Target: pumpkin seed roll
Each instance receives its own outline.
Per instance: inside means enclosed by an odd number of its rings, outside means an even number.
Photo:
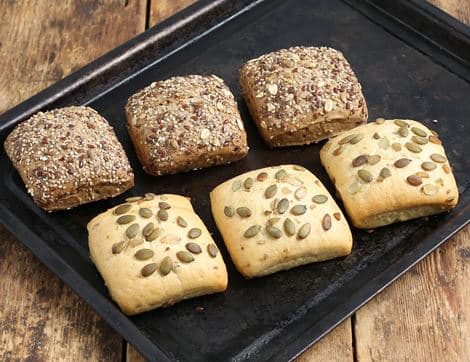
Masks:
[[[6,139],[4,146],[7,154],[20,175],[35,203],[40,207],[48,211],[67,209],[86,203],[119,195],[134,185],[134,175],[124,150],[109,123],[92,108],[72,106],[38,113],[17,126]]]
[[[127,199],[125,203],[117,206],[97,216],[88,223],[89,248],[92,259],[103,278],[112,297],[124,313],[132,315],[163,306],[169,306],[181,300],[212,293],[225,291],[227,284],[227,270],[221,255],[210,234],[201,220],[194,211],[188,198],[173,194],[155,195],[150,193],[142,197],[132,197]]]
[[[321,161],[335,185],[353,225],[359,228],[373,228],[442,212],[454,208],[458,201],[458,189],[441,141],[436,133],[420,123],[413,120],[386,120],[380,118],[373,122],[348,131],[326,143],[320,153]]]
[[[128,122],[128,129],[138,157],[145,171],[153,175],[172,174],[236,161],[246,156],[248,151],[246,133],[234,97],[223,80],[216,76],[187,75],[175,77],[162,81],[155,82],[129,98],[125,109]]]
[[[366,122],[368,115],[366,103],[359,83],[350,65],[341,52],[327,47],[294,47],[287,49],[282,49],[249,61],[240,68],[240,81],[246,103],[261,135],[269,146],[274,147],[309,144],[332,136]]]
[[[299,165],[282,165],[248,172],[227,181],[216,187],[210,194],[212,213],[234,263],[238,270],[247,278],[262,276],[301,265],[342,256],[349,254],[352,246],[352,236],[347,222],[337,204],[319,180],[309,171]]]

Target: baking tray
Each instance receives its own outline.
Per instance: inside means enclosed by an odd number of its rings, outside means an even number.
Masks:
[[[38,110],[74,104],[87,104],[95,108],[111,122],[124,146],[135,171],[136,187],[120,197],[79,207],[70,211],[48,214],[34,206],[17,173],[2,151],[0,157],[0,221],[45,264],[87,301],[110,325],[150,360],[285,360],[293,357],[315,342],[413,265],[454,234],[469,221],[470,147],[470,69],[470,35],[467,27],[422,1],[297,0],[233,1],[200,1],[200,2],[146,32],[2,115],[0,119],[0,139],[2,143],[12,127]],[[294,45],[328,45],[343,51],[360,79],[369,106],[371,119],[379,116],[414,118],[437,130],[445,144],[459,186],[460,202],[452,212],[369,231],[353,230],[354,244],[352,253],[347,257],[305,266],[248,282],[236,271],[228,256],[210,213],[208,193],[217,184],[240,173],[263,166],[285,163],[298,163],[313,171],[334,195],[334,190],[319,162],[319,145],[270,150],[261,141],[241,97],[238,82],[238,69],[243,62],[266,52]],[[89,258],[85,225],[93,216],[122,201],[127,196],[145,192],[172,192],[190,196],[198,213],[211,230],[228,266],[229,286],[227,292],[184,301],[170,308],[153,311],[129,318],[122,314],[110,299],[103,282]],[[250,152],[248,158],[236,163],[173,176],[151,177],[142,172],[125,129],[124,104],[130,95],[153,80],[189,73],[214,73],[224,78],[235,94],[247,127]]]

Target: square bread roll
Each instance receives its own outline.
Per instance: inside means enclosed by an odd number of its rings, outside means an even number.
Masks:
[[[210,194],[212,213],[234,263],[238,270],[247,278],[259,277],[305,264],[347,255],[352,251],[352,236],[347,222],[337,204],[319,180],[309,171],[299,165],[283,165],[274,167],[269,167],[245,173],[227,181],[216,187]]]
[[[96,216],[87,226],[89,235],[89,248],[92,259],[103,278],[113,299],[125,314],[132,315],[163,306],[169,306],[181,300],[212,293],[225,291],[227,284],[227,270],[221,255],[210,234],[201,220],[194,211],[188,198],[182,196],[169,194],[162,195],[146,194],[145,197],[131,197],[124,203]]]
[[[308,144],[327,138],[366,122],[368,115],[366,103],[359,83],[350,65],[341,52],[328,47],[294,47],[287,49],[282,49],[249,61],[240,68],[240,82],[249,111],[266,143],[272,147],[277,147]]]
[[[353,225],[359,228],[373,228],[442,212],[454,208],[458,201],[458,189],[442,144],[436,133],[420,123],[413,120],[385,120],[381,118],[373,122],[348,131],[326,143],[320,153],[321,161],[335,185]]]
[[[128,124],[128,129],[138,157],[145,171],[152,175],[172,174],[216,165],[225,164],[242,159],[247,155],[248,150],[246,133],[233,95],[223,80],[216,76],[187,75],[175,77],[162,81],[155,82],[130,97],[125,108]]]
[[[6,139],[4,146],[7,154],[20,175],[35,203],[44,210],[51,211],[69,209],[78,205],[119,195],[134,186],[134,175],[124,150],[108,122],[94,110],[88,107],[73,106],[35,114],[29,119],[19,124]]]

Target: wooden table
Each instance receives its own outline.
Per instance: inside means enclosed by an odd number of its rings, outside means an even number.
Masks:
[[[300,357],[299,361],[354,361],[384,360],[393,361],[470,361],[470,226],[433,253]],[[20,102],[189,4],[193,0],[68,0],[54,1],[34,0],[0,1],[0,114]],[[0,226],[0,360],[122,360],[132,361],[141,360],[140,355],[115,332],[79,297],[35,258],[21,243]],[[464,22],[470,24],[470,0],[432,0],[435,4]]]

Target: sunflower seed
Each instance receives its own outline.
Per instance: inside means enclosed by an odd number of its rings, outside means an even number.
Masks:
[[[379,175],[381,179],[384,179],[391,176],[391,172],[389,168],[385,167],[380,171],[380,175]]]
[[[244,233],[244,237],[247,238],[251,238],[255,236],[260,232],[261,228],[261,226],[259,225],[252,225],[254,226],[250,226]]]
[[[268,225],[267,227],[266,225],[266,232],[272,237],[277,239],[281,237],[282,235],[282,231],[278,228],[272,225]]]
[[[140,208],[139,211],[139,215],[144,218],[150,218],[153,214],[151,209],[147,208]]]
[[[295,234],[295,225],[293,221],[289,218],[286,218],[283,225],[285,231],[288,236],[291,236]]]
[[[411,175],[407,177],[407,179],[408,183],[413,186],[418,186],[422,184],[422,178],[416,175]]]
[[[136,216],[134,215],[121,215],[116,221],[118,224],[123,225],[127,224],[135,220],[136,218]]]
[[[357,156],[357,157],[353,159],[352,164],[353,167],[358,167],[366,163],[368,159],[368,155],[362,154],[364,155]]]
[[[444,164],[442,167],[442,168],[446,174],[449,174],[451,171],[451,169],[449,165],[448,164]]]
[[[187,223],[185,219],[183,217],[179,216],[178,216],[176,220],[177,225],[181,227],[185,228],[187,227]]]
[[[143,198],[140,196],[133,196],[135,197],[130,197],[125,199],[126,202],[133,202],[141,200]]]
[[[283,169],[282,169],[278,171],[277,171],[274,176],[277,180],[282,180],[287,176],[287,172]]]
[[[127,242],[125,241],[119,241],[121,242],[114,243],[112,246],[112,253],[114,254],[118,254],[122,252],[125,248],[127,246]]]
[[[171,208],[171,205],[169,203],[165,202],[159,202],[158,205],[159,208],[165,210],[167,210]]]
[[[302,215],[306,212],[307,209],[305,205],[296,205],[291,209],[291,213],[297,216]]]
[[[188,237],[191,239],[195,239],[199,237],[202,233],[201,229],[197,228],[191,228],[188,233]]]
[[[379,155],[369,155],[367,159],[367,163],[371,165],[374,165],[381,161],[381,156]]]
[[[363,134],[355,134],[354,137],[349,140],[349,143],[352,144],[356,144],[362,140],[364,136]]]
[[[280,200],[277,206],[278,211],[280,214],[284,214],[287,210],[289,207],[289,202],[287,198],[284,198]]]
[[[358,175],[361,180],[366,183],[368,183],[372,182],[373,178],[372,174],[367,170],[363,169],[359,169],[361,170],[358,170]]]
[[[115,208],[114,213],[116,215],[120,215],[124,214],[130,210],[132,206],[131,204],[123,204]]]
[[[343,149],[343,146],[338,146],[333,152],[332,154],[335,156],[336,156],[340,155],[343,151],[344,147]]]
[[[125,233],[128,238],[134,238],[139,232],[139,228],[140,228],[138,223],[134,223],[127,228]]]
[[[240,180],[235,180],[232,185],[232,191],[235,192],[241,189],[242,185],[242,181]]]
[[[227,206],[225,207],[224,208],[224,214],[228,217],[233,217],[235,213],[235,211],[233,207]]]
[[[322,220],[322,226],[323,230],[327,231],[331,228],[332,224],[331,222],[331,218],[329,214],[325,214]]]
[[[237,214],[241,217],[250,217],[252,214],[251,210],[247,207],[240,207],[236,209]]]
[[[276,186],[275,184],[268,187],[265,192],[265,197],[268,199],[272,198],[277,192],[278,188],[277,189],[277,184]]]
[[[176,253],[176,257],[182,262],[185,263],[189,263],[195,260],[192,254],[187,251],[179,251]]]
[[[438,192],[438,188],[436,185],[430,184],[426,184],[422,186],[421,190],[425,195],[429,196],[433,196]]]
[[[404,121],[399,119],[395,119],[394,122],[394,123],[400,127],[408,127],[409,125],[408,123]]]
[[[395,160],[394,166],[397,168],[403,168],[409,165],[411,161],[412,160],[405,158],[403,158],[396,161]]]
[[[145,236],[146,240],[146,241],[150,242],[154,240],[162,234],[162,229],[158,228],[154,228],[151,233],[147,236]]]
[[[312,201],[317,204],[321,204],[325,203],[328,199],[329,198],[325,195],[320,194],[318,195],[313,196]]]
[[[351,139],[355,137],[357,135],[353,134],[351,134],[341,139],[338,143],[339,145],[343,145],[349,143]]]
[[[422,148],[416,144],[415,143],[407,142],[405,145],[408,150],[415,153],[418,153],[422,151]]]
[[[149,249],[140,249],[134,255],[136,259],[141,260],[146,260],[152,258],[154,254],[153,250]]]
[[[157,212],[157,216],[160,220],[164,221],[167,221],[169,216],[167,211],[163,209],[161,209]]]
[[[159,267],[159,271],[162,276],[165,276],[169,274],[173,268],[173,262],[171,258],[172,257],[166,256],[161,262]]]
[[[400,127],[398,131],[399,135],[403,137],[407,137],[409,133],[408,128],[406,127]]]
[[[435,162],[440,163],[444,163],[448,160],[445,157],[439,154],[433,154],[429,157]]]
[[[155,228],[155,227],[153,223],[149,223],[143,228],[142,233],[144,237],[147,237],[151,235]]]
[[[400,143],[396,142],[395,142],[393,143],[392,143],[391,147],[394,151],[398,152],[401,151],[402,147]]]
[[[441,145],[442,143],[440,139],[434,135],[430,135],[429,138],[429,142],[430,142],[434,144]]]
[[[151,275],[155,272],[157,268],[157,264],[155,263],[151,263],[144,266],[141,271],[141,275],[145,277],[147,277]]]
[[[210,256],[214,258],[217,256],[218,249],[217,249],[216,245],[212,244],[209,244],[207,247],[207,251]]]
[[[302,186],[303,187],[300,187],[295,191],[294,195],[297,200],[300,200],[306,196],[307,192],[307,191],[306,187]]]
[[[412,139],[413,142],[420,145],[424,145],[428,143],[428,139],[423,137],[417,136],[413,136]]]
[[[265,181],[268,177],[268,174],[266,172],[262,172],[257,175],[257,180],[261,182]]]
[[[385,119],[383,118],[377,118],[375,121],[376,124],[380,125],[384,123],[385,121]]]
[[[203,251],[202,250],[199,244],[192,242],[188,243],[185,246],[187,250],[194,254],[199,254]]]
[[[303,225],[302,226],[299,230],[297,235],[299,239],[304,239],[310,234],[311,228],[311,224],[309,223],[307,223]]]
[[[378,145],[380,148],[385,150],[389,148],[390,144],[390,143],[389,139],[385,136],[378,141]]]
[[[251,189],[253,187],[254,183],[254,182],[253,178],[250,177],[246,179],[244,183],[244,187],[247,189]]]
[[[421,164],[422,169],[426,171],[430,171],[434,170],[437,166],[435,163],[426,161]]]
[[[413,127],[412,126],[411,131],[418,136],[422,137],[426,137],[427,135],[427,133],[423,130],[419,128],[415,127]]]

